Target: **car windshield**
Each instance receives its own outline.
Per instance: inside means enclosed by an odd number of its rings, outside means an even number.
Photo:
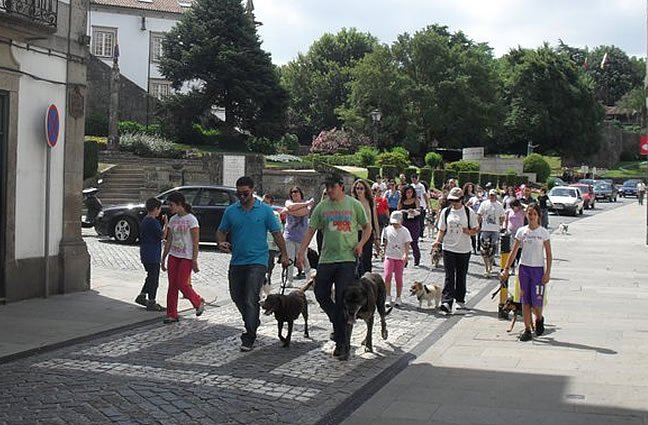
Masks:
[[[555,188],[551,190],[550,195],[555,196],[576,197],[576,191],[572,189],[562,188]]]
[[[610,185],[606,183],[600,183],[595,186],[595,189],[600,190],[607,190],[611,189],[611,185]]]

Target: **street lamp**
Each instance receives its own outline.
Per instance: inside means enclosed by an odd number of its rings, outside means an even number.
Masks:
[[[382,112],[378,109],[374,109],[369,114],[371,118],[373,124],[374,130],[374,144],[376,148],[377,146],[377,125],[380,121],[382,117]]]
[[[533,154],[534,149],[540,145],[534,145],[530,140],[527,144],[527,156],[531,155],[532,152]]]

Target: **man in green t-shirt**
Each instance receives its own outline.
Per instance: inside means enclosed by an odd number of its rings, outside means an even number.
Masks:
[[[321,201],[312,212],[310,222],[296,259],[297,267],[303,266],[305,253],[315,232],[319,229],[323,234],[323,242],[315,282],[315,297],[333,325],[335,345],[333,356],[340,360],[348,360],[350,351],[347,341],[346,321],[342,304],[342,299],[345,288],[355,279],[356,260],[362,253],[363,246],[371,236],[371,228],[363,206],[356,199],[345,194],[342,178],[338,175],[329,175],[325,181],[327,198]],[[335,303],[331,299],[331,290],[335,283]],[[361,239],[357,240],[359,228],[363,229]]]

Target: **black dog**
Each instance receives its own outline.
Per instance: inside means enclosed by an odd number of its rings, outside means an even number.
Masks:
[[[365,352],[373,352],[372,338],[372,334],[374,319],[374,314],[377,308],[381,323],[381,336],[385,341],[388,337],[385,318],[392,310],[391,306],[387,312],[385,308],[386,294],[385,284],[381,275],[376,273],[365,273],[358,281],[348,286],[343,295],[343,307],[347,323],[347,350],[350,346],[350,341],[352,332],[356,319],[362,319],[366,322],[367,328],[367,335],[362,343],[365,347]]]
[[[304,338],[309,338],[308,325],[308,305],[303,290],[297,289],[286,295],[276,294],[269,294],[265,300],[261,304],[265,315],[270,315],[274,313],[278,326],[278,336],[284,347],[289,347],[291,339],[294,321],[298,318],[301,313],[305,322]],[[288,323],[288,332],[285,339],[282,334],[284,322]]]

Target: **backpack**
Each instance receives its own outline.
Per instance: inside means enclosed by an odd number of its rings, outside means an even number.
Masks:
[[[451,208],[450,206],[447,206],[444,215],[444,220],[446,227],[446,232],[447,230],[447,222],[449,214],[450,214]],[[468,224],[468,228],[471,228],[470,219],[470,214],[469,207],[465,205],[464,204],[464,208],[467,218]]]

